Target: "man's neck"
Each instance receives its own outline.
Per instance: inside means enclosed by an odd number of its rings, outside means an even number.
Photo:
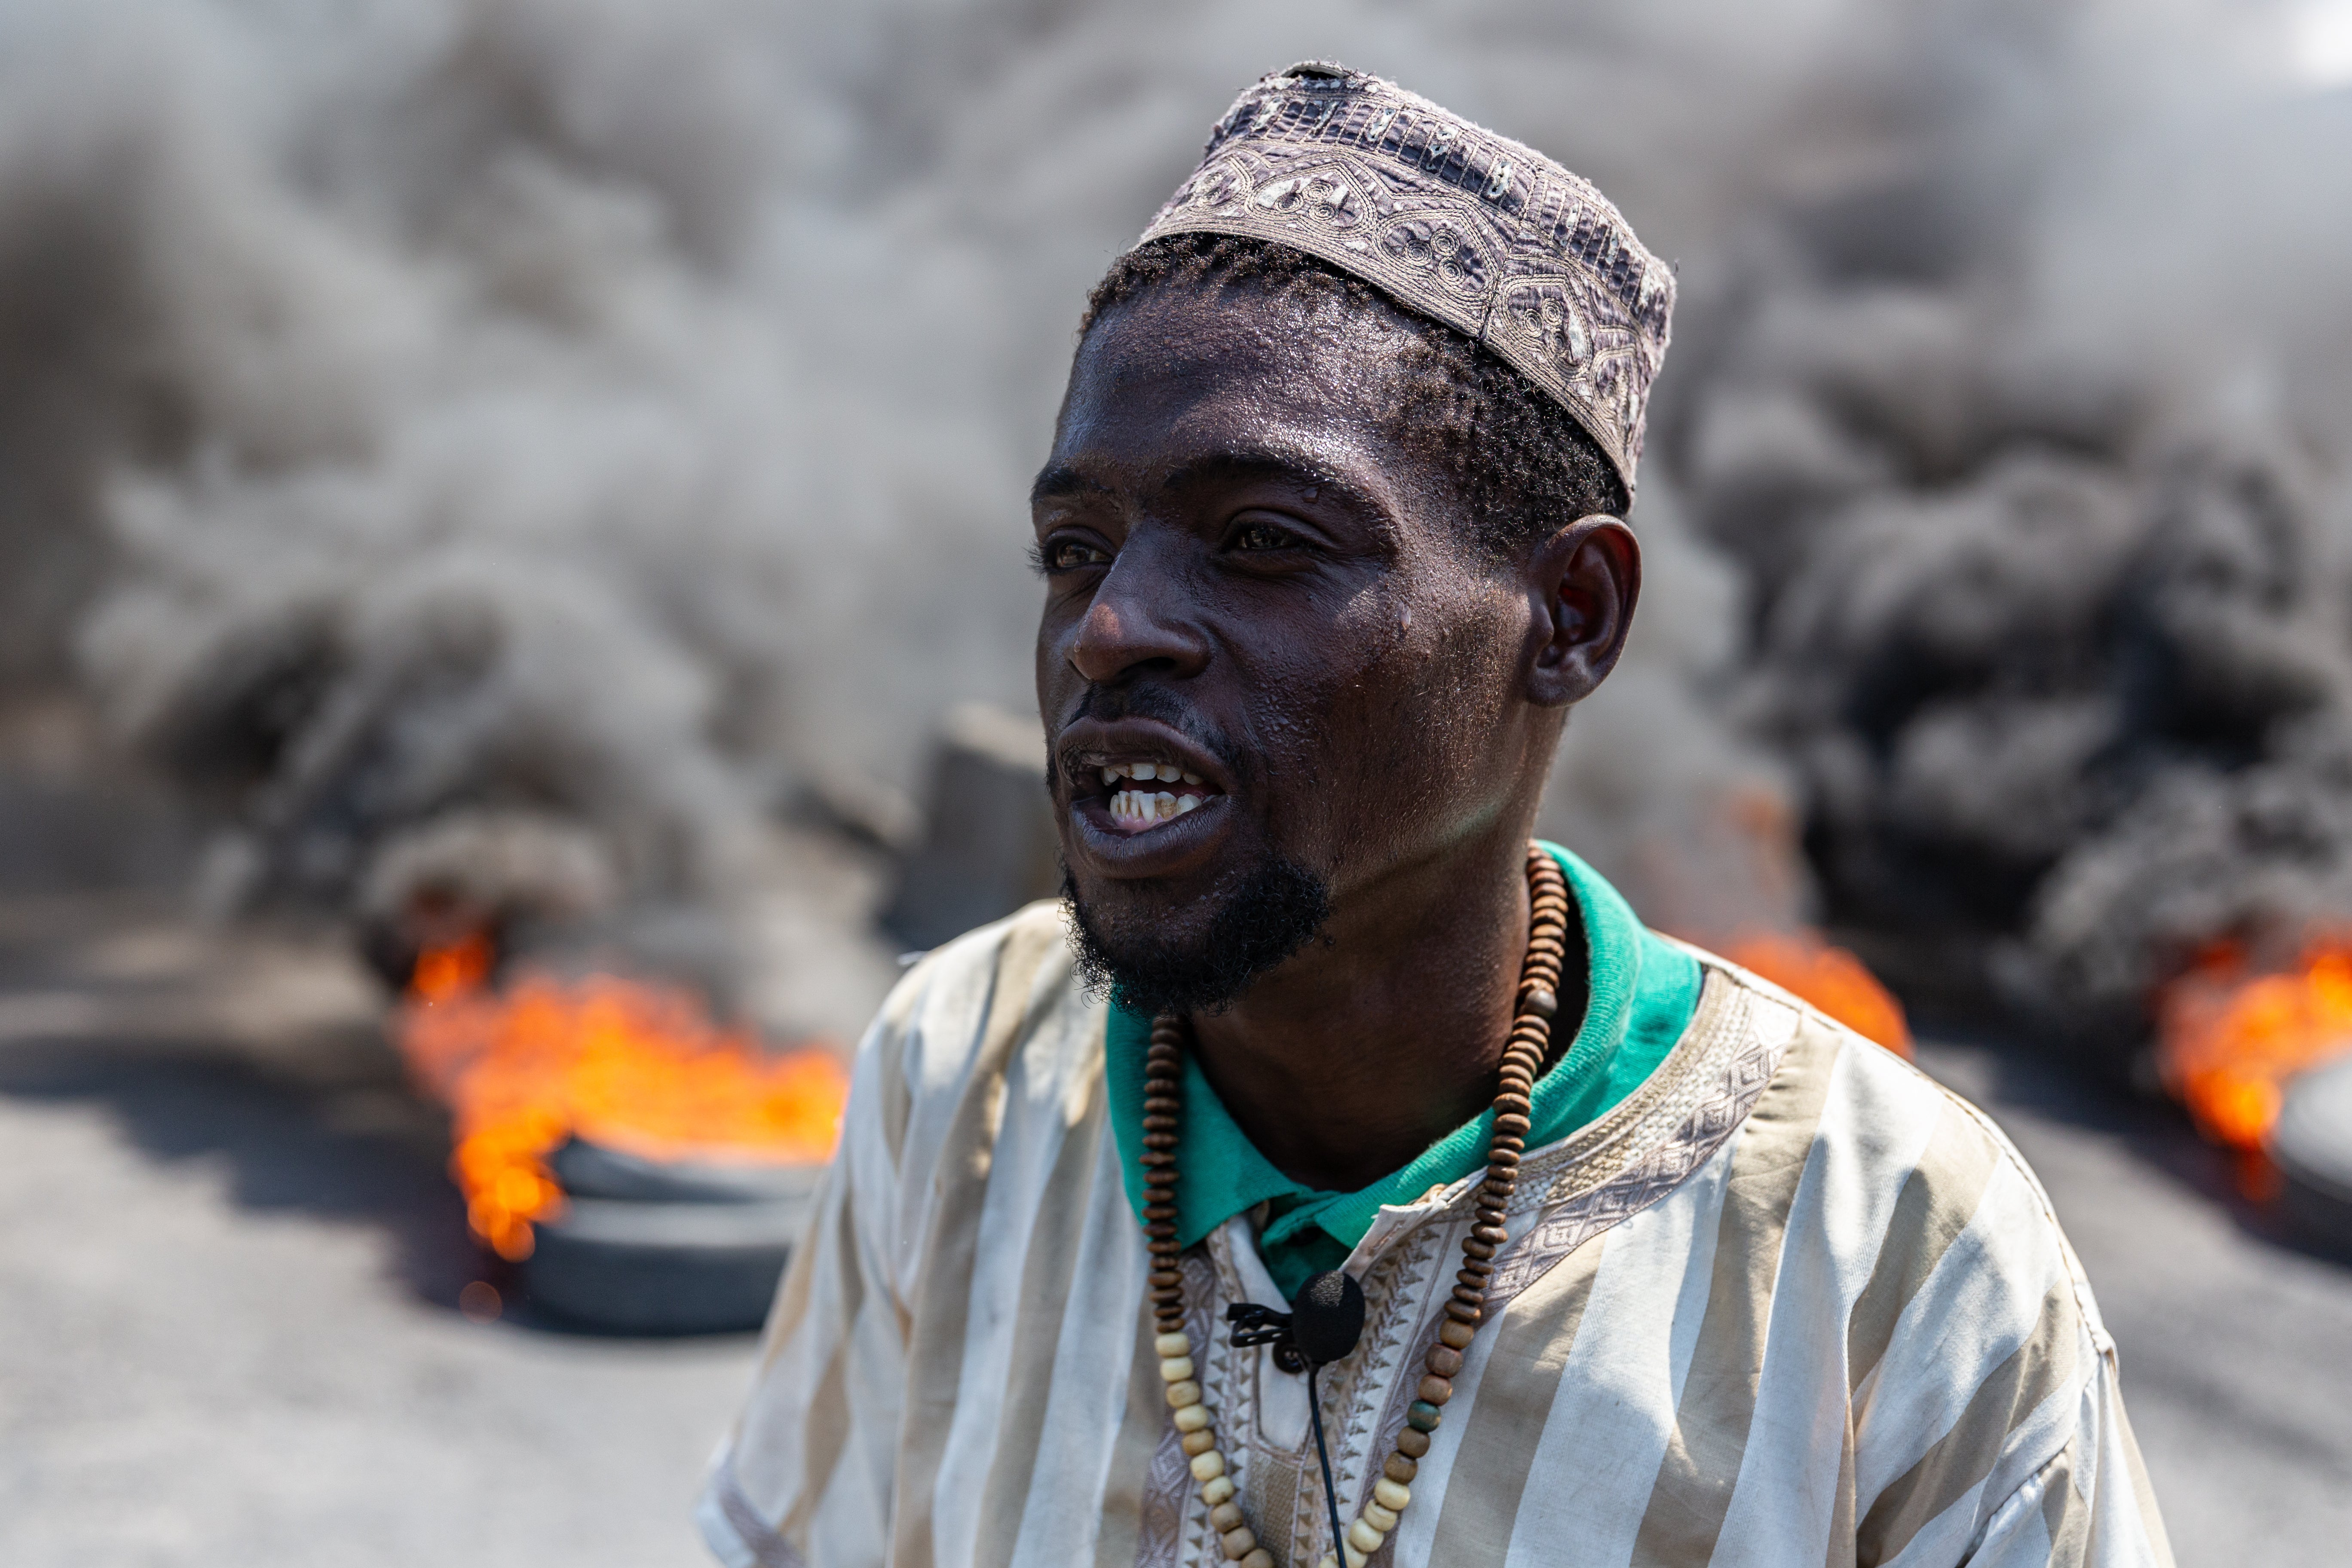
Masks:
[[[1321,938],[1258,982],[1231,1009],[1192,1016],[1201,1068],[1239,1128],[1274,1165],[1293,1180],[1320,1190],[1355,1191],[1397,1170],[1490,1104],[1526,948],[1529,916],[1523,835],[1516,831],[1478,841],[1353,893],[1336,910]],[[1581,1015],[1587,959],[1579,927],[1564,967],[1559,1026],[1571,1031]]]

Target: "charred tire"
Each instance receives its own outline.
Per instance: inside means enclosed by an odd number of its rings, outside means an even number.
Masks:
[[[650,1203],[753,1204],[810,1199],[824,1171],[823,1165],[654,1160],[574,1139],[549,1156],[550,1172],[567,1194],[578,1198]]]
[[[573,1197],[561,1217],[537,1225],[534,1251],[521,1267],[526,1289],[533,1307],[581,1325],[620,1333],[671,1335],[756,1330],[763,1321],[786,1261],[804,1226],[811,1205],[804,1196],[754,1202],[646,1202]]]
[[[2303,1074],[2293,1082],[2272,1136],[2271,1153],[2283,1177],[2283,1203],[2292,1221],[2313,1241],[2341,1256],[2352,1258],[2352,1058]]]

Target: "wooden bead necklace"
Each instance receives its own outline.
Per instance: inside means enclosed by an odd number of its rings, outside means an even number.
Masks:
[[[1517,991],[1514,1022],[1503,1058],[1485,1182],[1477,1190],[1473,1228],[1463,1243],[1463,1263],[1418,1388],[1371,1497],[1335,1546],[1350,1568],[1360,1568],[1393,1531],[1412,1496],[1410,1489],[1484,1311],[1493,1258],[1506,1239],[1505,1222],[1530,1121],[1530,1093],[1548,1056],[1566,945],[1568,891],[1562,871],[1549,853],[1530,842],[1526,863],[1531,906],[1529,939]],[[1149,1283],[1157,1326],[1156,1348],[1172,1421],[1226,1558],[1246,1568],[1274,1568],[1274,1556],[1256,1539],[1237,1504],[1236,1489],[1216,1441],[1185,1324],[1175,1204],[1182,1060],[1190,1026],[1172,1013],[1156,1019],[1147,1058],[1144,1111],[1145,1226],[1151,1263]],[[1322,1568],[1339,1568],[1335,1553],[1325,1553]]]

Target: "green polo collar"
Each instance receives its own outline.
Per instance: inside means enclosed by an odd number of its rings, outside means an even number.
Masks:
[[[1247,1140],[1188,1055],[1179,1157],[1183,1176],[1177,1194],[1179,1241],[1188,1247],[1235,1215],[1266,1203],[1270,1215],[1258,1237],[1260,1255],[1286,1298],[1318,1270],[1339,1267],[1370,1228],[1383,1205],[1403,1205],[1482,1169],[1493,1115],[1491,1109],[1438,1141],[1399,1171],[1354,1193],[1329,1193],[1306,1187],[1283,1175]],[[1557,1142],[1609,1111],[1648,1078],[1685,1032],[1700,995],[1701,968],[1688,953],[1645,929],[1622,897],[1591,867],[1562,847],[1545,843],[1564,871],[1580,914],[1590,963],[1586,1012],[1571,1045],[1532,1090],[1528,1149]],[[1140,1216],[1144,1191],[1141,1133],[1143,1087],[1151,1019],[1113,1005],[1107,1031],[1108,1107],[1121,1155],[1127,1195]]]

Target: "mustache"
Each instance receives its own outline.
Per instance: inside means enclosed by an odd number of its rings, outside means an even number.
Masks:
[[[1246,751],[1224,732],[1202,718],[1193,707],[1168,688],[1147,681],[1116,687],[1089,685],[1062,727],[1086,719],[1108,721],[1128,718],[1146,719],[1168,725],[1197,747],[1213,756],[1237,779],[1247,776]],[[1048,754],[1049,783],[1055,783],[1075,765],[1058,742]]]

